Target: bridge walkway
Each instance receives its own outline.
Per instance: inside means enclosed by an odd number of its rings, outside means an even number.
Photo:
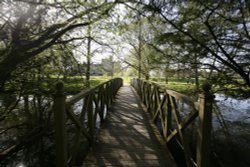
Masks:
[[[141,106],[137,95],[134,90],[131,86],[124,86],[120,88],[114,103],[111,110],[108,114],[106,120],[101,128],[93,147],[88,154],[82,166],[83,167],[96,167],[113,166],[120,167],[124,166],[129,167],[138,167],[136,166],[145,167],[149,166],[152,167],[177,167],[173,159],[162,140],[160,135],[156,128],[150,120],[148,113],[145,112]]]

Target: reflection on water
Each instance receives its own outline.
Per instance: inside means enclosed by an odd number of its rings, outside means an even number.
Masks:
[[[84,104],[84,100],[81,100],[77,102],[73,105],[73,110],[76,115],[78,115],[82,112],[82,108]],[[99,130],[101,123],[101,122],[99,114],[97,114],[96,117],[96,128],[98,128]],[[106,117],[107,111],[107,107],[108,106],[104,105],[104,113],[103,111],[104,115],[104,119]],[[96,108],[96,105],[93,101],[92,106],[93,104],[93,110],[97,109]],[[85,120],[87,120],[87,113],[85,116]],[[67,96],[67,98],[73,97],[71,96]]]
[[[250,99],[238,99],[230,97],[220,94],[216,94],[216,99],[217,109],[215,105],[213,121],[213,138],[214,152],[216,152],[220,162],[224,163],[224,166],[233,167],[238,166],[245,167],[249,167],[250,165],[249,155],[250,151],[250,146],[249,142],[250,138]]]
[[[224,96],[226,95],[219,94],[215,94],[216,96],[215,101],[216,99],[216,104],[217,104],[223,117],[226,121],[233,122],[239,121],[243,123],[247,123],[250,124],[250,99],[243,99],[245,100]]]
[[[19,96],[11,94],[0,94],[0,113],[1,111],[0,120],[0,152],[2,153],[1,158],[5,155],[9,158],[3,158],[0,164],[1,167],[17,167],[36,166],[40,166],[36,164],[51,164],[49,159],[53,153],[51,144],[54,137],[52,136],[50,128],[48,128],[51,120],[51,115],[49,112],[48,108],[50,108],[52,98],[50,97],[38,95],[33,95]],[[48,129],[48,134],[43,132]],[[5,150],[5,154],[3,153]]]

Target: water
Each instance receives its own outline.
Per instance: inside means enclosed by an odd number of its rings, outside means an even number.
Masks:
[[[250,167],[249,153],[250,155],[250,143],[249,145],[250,137],[250,99],[238,99],[230,97],[220,94],[216,94],[216,105],[219,107],[214,111],[213,120],[213,150],[217,155],[220,162],[222,162],[223,166],[232,167],[238,166],[245,167]],[[221,115],[215,114],[217,110]]]
[[[82,108],[84,104],[84,100],[79,100],[79,101],[75,103],[72,107],[73,111],[76,115],[80,115],[81,111],[82,113]],[[99,114],[97,114],[96,121],[96,128],[97,128],[99,129],[101,125],[101,122]],[[104,109],[104,113],[103,111],[104,115],[104,119],[106,117],[107,111],[107,107],[105,104]],[[96,105],[93,101],[92,103],[93,107],[93,111],[95,110],[96,106]],[[87,115],[86,113],[85,120],[87,120]],[[69,98],[72,96],[67,96],[67,98]]]
[[[242,100],[243,99],[238,99],[230,97],[228,97],[222,94],[215,94],[216,96],[215,101],[216,99],[216,103],[218,106],[222,115],[223,115],[224,120],[232,123],[233,122],[239,122],[243,123],[250,124],[250,99],[246,99]]]

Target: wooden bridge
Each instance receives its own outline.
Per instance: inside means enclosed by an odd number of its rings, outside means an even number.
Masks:
[[[83,166],[134,166],[138,166],[145,167],[150,166],[174,167],[174,161],[168,151],[163,149],[167,149],[164,143],[156,129],[153,124],[149,122],[149,118],[140,106],[139,98],[137,98],[133,88],[130,86],[123,86],[119,91],[115,100],[112,108],[108,115],[104,125],[101,129],[98,135],[95,143],[93,148],[88,155],[85,161]],[[162,142],[157,141],[161,139]]]
[[[186,166],[209,167],[209,152],[211,124],[212,95],[209,92],[209,85],[203,88],[207,92],[200,97],[199,102],[195,102],[184,95],[152,83],[136,79],[131,82],[131,86],[122,86],[122,79],[116,78],[85,91],[78,94],[69,99],[65,100],[62,83],[57,85],[57,90],[54,101],[56,142],[56,166],[60,167],[73,166],[91,167],[110,166],[151,166],[174,167],[179,165],[175,162],[181,161],[181,156],[173,158],[167,146],[172,145],[177,149],[177,144],[181,148]],[[198,127],[198,132],[196,136],[195,152],[191,146],[186,133],[189,132],[191,125]],[[81,111],[75,111],[74,109],[77,103],[81,107]],[[180,102],[182,107],[178,107]]]

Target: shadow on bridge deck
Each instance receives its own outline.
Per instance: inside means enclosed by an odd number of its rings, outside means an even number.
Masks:
[[[150,122],[148,117],[141,107],[138,99],[133,88],[129,86],[123,86],[119,91],[116,97],[115,101],[111,110],[108,115],[106,120],[101,129],[93,148],[89,153],[86,158],[84,162],[83,167],[106,166],[132,166],[134,167],[139,166],[144,167],[149,166],[176,167],[175,163],[172,157],[165,146],[163,141],[160,141],[159,132],[156,131],[154,125]]]

